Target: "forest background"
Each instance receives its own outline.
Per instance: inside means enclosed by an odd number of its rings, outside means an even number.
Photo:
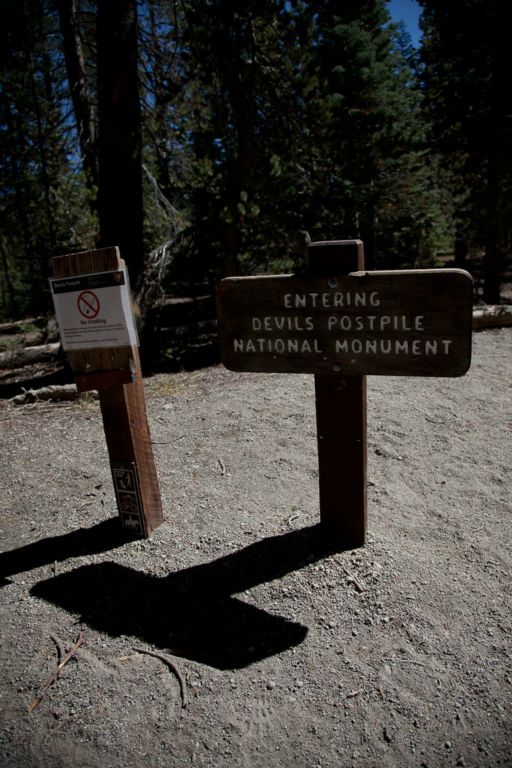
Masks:
[[[392,23],[384,0],[110,0],[0,0],[0,319],[50,314],[49,261],[55,255],[107,245],[119,245],[142,304],[196,285],[209,292],[221,275],[301,269],[306,233],[314,240],[362,238],[369,268],[421,268],[451,262],[463,267],[478,259],[482,263],[481,298],[488,303],[500,303],[500,289],[511,253],[512,91],[508,85],[507,31],[511,26],[511,5],[500,0],[420,0],[422,39],[415,49],[403,24]]]

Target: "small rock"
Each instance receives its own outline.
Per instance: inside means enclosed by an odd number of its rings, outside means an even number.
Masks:
[[[267,682],[267,689],[271,690],[275,688],[276,686],[276,685],[275,681],[271,680]]]
[[[386,727],[384,727],[383,732],[383,736],[384,740],[388,743],[391,743],[393,740],[392,734],[390,733]]]

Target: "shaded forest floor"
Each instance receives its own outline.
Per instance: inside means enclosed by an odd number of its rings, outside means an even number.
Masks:
[[[148,408],[166,520],[149,542],[126,540],[119,530],[98,404],[90,401],[22,406],[0,403],[1,439],[0,597],[0,764],[11,768],[169,766],[306,768],[511,765],[511,619],[512,329],[500,329],[474,335],[473,368],[461,379],[369,379],[369,541],[364,549],[333,552],[316,527],[318,512],[313,377],[237,374],[215,367],[192,373],[156,376],[146,381]],[[81,631],[85,643],[31,714],[27,708],[56,664],[58,643],[67,651]],[[189,704],[183,709],[178,680],[165,663],[134,648],[171,655],[184,678]]]

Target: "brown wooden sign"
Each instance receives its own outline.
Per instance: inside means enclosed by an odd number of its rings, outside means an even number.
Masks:
[[[222,359],[225,366],[235,371],[362,375],[441,376],[461,376],[469,369],[471,358],[472,278],[466,271],[454,269],[358,272],[338,277],[297,276],[291,275],[225,278],[217,288],[217,303]]]
[[[138,348],[134,346],[108,346],[104,339],[100,348],[70,348],[67,353],[79,392],[97,388],[99,397],[120,519],[124,528],[145,538],[149,537],[153,530],[163,522],[162,506],[147,417]],[[110,285],[110,276],[123,274],[125,265],[116,246],[92,251],[82,252],[54,258],[52,264],[58,290],[72,288],[71,305],[76,317],[77,329],[70,327],[77,347],[85,339],[84,347],[88,346],[87,335],[95,323],[103,320],[102,304],[108,304],[109,295],[99,293]],[[112,322],[112,337],[114,341],[120,325]],[[91,288],[91,274],[94,278],[99,288]]]

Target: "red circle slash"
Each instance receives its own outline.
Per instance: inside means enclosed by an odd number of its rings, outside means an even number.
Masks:
[[[81,315],[87,319],[94,319],[98,314],[100,310],[100,303],[96,294],[91,291],[84,291],[78,296],[77,303],[78,309]]]

